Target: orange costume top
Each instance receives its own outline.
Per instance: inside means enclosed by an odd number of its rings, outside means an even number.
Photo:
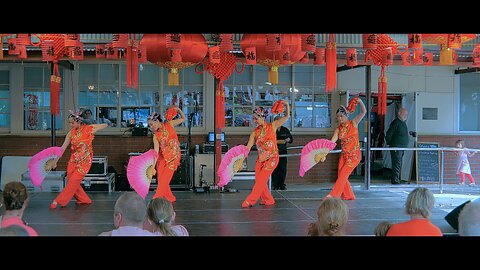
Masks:
[[[342,153],[341,157],[345,158],[346,165],[349,167],[356,167],[360,160],[361,155],[360,152],[360,148],[358,136],[358,129],[353,125],[353,121],[349,120],[344,124],[339,125],[339,138],[341,141]]]
[[[163,158],[167,164],[167,167],[172,170],[176,170],[180,163],[181,154],[179,140],[176,132],[173,126],[168,123],[164,123],[160,129],[154,133],[160,145],[159,160]]]
[[[269,123],[261,126],[258,126],[255,130],[256,145],[258,153],[258,159],[262,164],[262,169],[270,170],[274,170],[279,160],[279,155],[276,137],[276,133],[273,129],[272,125],[273,124]]]
[[[93,151],[92,142],[94,138],[94,134],[92,132],[93,127],[89,125],[82,125],[78,128],[71,129],[70,137],[71,141],[71,150],[72,154],[68,162],[75,163],[75,168],[78,172],[82,174],[86,174],[89,170],[91,166],[93,157]]]
[[[442,232],[438,227],[431,223],[431,221],[427,219],[412,219],[412,220],[405,222],[392,225],[385,236],[443,236]]]

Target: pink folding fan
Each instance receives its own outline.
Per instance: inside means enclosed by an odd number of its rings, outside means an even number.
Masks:
[[[28,163],[28,165],[31,181],[34,186],[41,186],[42,183],[47,174],[52,170],[52,167],[56,158],[61,157],[62,153],[62,147],[50,147],[45,149],[34,155]]]
[[[129,182],[131,187],[144,199],[148,193],[152,177],[156,173],[155,168],[155,159],[158,155],[158,153],[152,149],[138,156],[132,156],[129,160],[127,167],[127,178]]]
[[[220,164],[217,174],[220,178],[218,184],[219,187],[222,187],[229,183],[234,175],[240,170],[242,169],[244,159],[248,156],[249,152],[248,148],[244,145],[239,145],[234,147],[233,147],[228,151],[224,155]]]
[[[329,151],[334,149],[337,144],[327,139],[316,139],[306,144],[302,151],[300,159],[300,166],[299,174],[302,178],[305,173],[320,161],[324,162]]]

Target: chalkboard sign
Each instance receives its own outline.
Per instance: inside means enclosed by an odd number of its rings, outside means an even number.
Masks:
[[[440,161],[440,151],[434,151],[430,150],[426,151],[418,150],[416,152],[416,168],[417,182],[440,182],[440,169],[439,165]],[[438,148],[440,147],[439,143],[433,142],[417,142],[417,148]]]

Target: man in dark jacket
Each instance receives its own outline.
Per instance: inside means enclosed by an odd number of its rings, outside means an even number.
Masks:
[[[279,157],[279,163],[275,169],[272,174],[272,190],[286,190],[285,180],[286,176],[287,168],[287,157]],[[280,155],[287,154],[287,143],[293,143],[293,138],[288,128],[284,127],[285,126],[281,126],[277,128],[276,134],[278,150]],[[280,118],[279,116],[276,116],[275,119],[276,120]]]
[[[403,148],[408,146],[409,138],[409,134],[406,122],[408,116],[408,112],[405,108],[401,108],[398,113],[398,117],[391,122],[386,134],[386,143],[391,147],[401,147]],[[401,178],[400,180],[401,173],[402,161],[404,153],[404,150],[390,150],[392,165],[392,171],[391,184],[400,184]]]

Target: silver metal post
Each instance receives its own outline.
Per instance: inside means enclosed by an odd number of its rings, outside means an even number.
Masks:
[[[442,148],[441,153],[441,171],[440,188],[440,193],[443,193],[443,189],[444,175],[444,152]]]

